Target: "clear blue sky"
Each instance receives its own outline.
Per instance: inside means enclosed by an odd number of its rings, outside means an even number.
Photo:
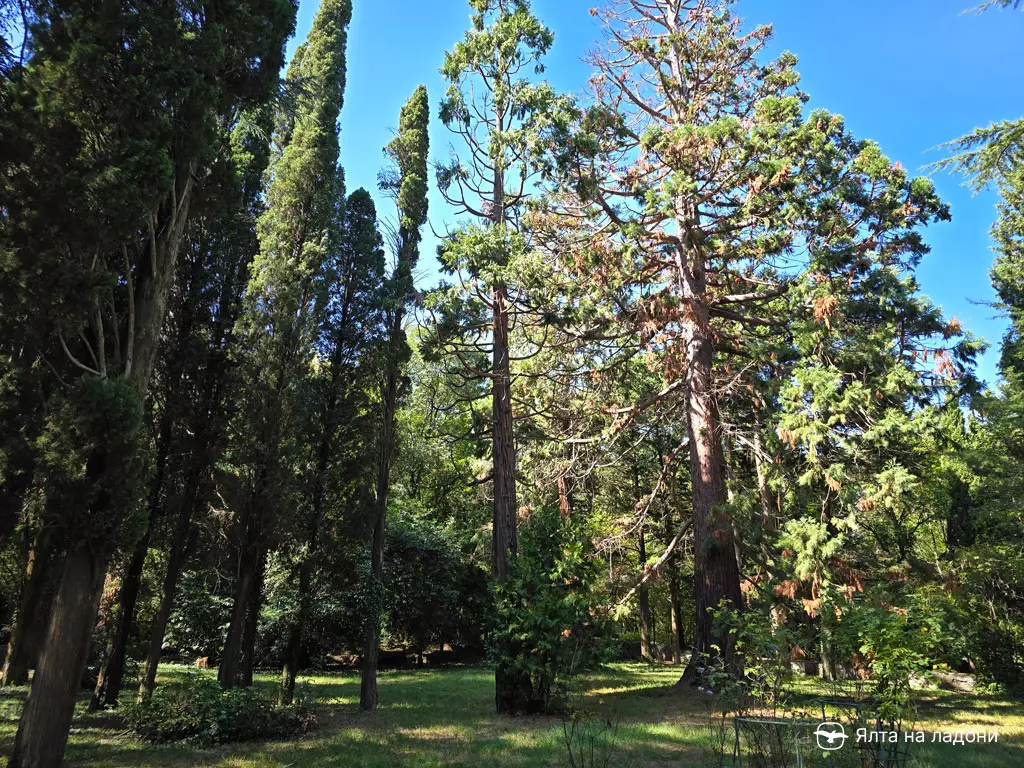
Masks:
[[[798,55],[803,88],[811,95],[810,107],[821,107],[843,115],[856,136],[874,139],[890,157],[915,170],[941,157],[933,148],[980,125],[1024,115],[1024,57],[1020,56],[1024,12],[996,9],[981,15],[962,12],[981,0],[785,0],[740,0],[736,8],[748,24],[773,23],[775,31],[773,53],[788,49]],[[438,72],[445,51],[463,35],[471,12],[466,0],[355,0],[348,50],[348,83],[342,119],[341,154],[349,191],[364,186],[377,197],[381,215],[391,215],[391,205],[376,192],[376,177],[384,159],[380,149],[390,140],[400,107],[419,83],[427,85],[434,115],[443,86]],[[995,215],[995,194],[972,195],[957,178],[939,174],[935,180],[941,196],[952,205],[953,222],[931,226],[925,236],[934,249],[918,271],[923,290],[950,315],[993,344],[979,366],[982,377],[994,383],[998,343],[1006,323],[985,303],[994,299],[987,275],[993,257],[988,232]],[[536,12],[555,33],[555,45],[547,61],[549,79],[556,88],[580,94],[589,72],[581,60],[599,33],[589,9],[602,0],[534,0]],[[435,238],[427,236],[417,282],[424,287],[436,282]],[[304,38],[320,0],[301,0],[296,41]],[[431,129],[431,150],[434,158],[446,157],[450,139],[436,120]],[[431,199],[431,224],[440,232],[450,216],[435,192]]]

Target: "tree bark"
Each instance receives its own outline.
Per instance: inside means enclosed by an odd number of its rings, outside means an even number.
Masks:
[[[492,526],[492,575],[500,584],[507,580],[517,549],[516,527],[517,523],[515,457],[509,350],[509,328],[507,287],[498,284],[492,292],[493,312],[493,354],[492,385],[494,504]],[[508,668],[504,663],[499,663],[495,672],[497,714],[527,714],[536,707],[530,677],[521,670]]]
[[[301,664],[302,648],[305,621],[308,615],[308,608],[312,566],[308,559],[300,565],[299,582],[299,606],[295,620],[290,629],[282,675],[282,684],[279,699],[280,704],[291,704],[293,700],[296,678]]]
[[[167,407],[161,418],[158,434],[159,446],[155,474],[151,488],[149,503],[149,515],[146,530],[136,546],[124,575],[119,596],[119,611],[107,661],[99,675],[90,708],[98,709],[104,706],[117,707],[123,680],[125,660],[128,641],[134,628],[136,607],[141,585],[143,570],[153,531],[160,514],[160,497],[171,440],[171,410]]]
[[[123,679],[125,657],[127,645],[134,623],[135,610],[141,583],[142,570],[148,550],[150,535],[148,529],[142,540],[137,544],[123,577],[118,599],[119,605],[115,629],[112,637],[107,661],[100,671],[90,704],[90,710],[97,710],[106,705],[116,707]]]
[[[54,604],[45,643],[19,726],[12,755],[8,764],[9,768],[59,768],[62,762],[76,697],[88,655],[90,636],[98,609],[108,557],[96,555],[85,543],[80,543],[67,553],[59,589]]]
[[[696,611],[694,653],[681,681],[688,683],[695,677],[697,665],[702,656],[719,657],[728,665],[732,662],[734,641],[729,632],[717,637],[713,629],[713,613],[723,603],[735,609],[741,608],[740,581],[731,516],[725,507],[724,460],[720,427],[712,380],[713,342],[706,307],[699,300],[691,300],[686,308],[683,324],[688,363],[687,409],[694,530],[694,579]]]
[[[509,575],[510,561],[514,559],[517,550],[516,527],[517,523],[515,461],[509,349],[509,326],[507,288],[502,284],[493,289],[493,347],[492,394],[494,486],[493,528],[492,537],[492,573],[497,582],[504,582]]]
[[[25,685],[28,681],[28,671],[35,664],[41,639],[34,636],[45,618],[41,613],[49,610],[50,606],[43,598],[48,563],[53,549],[53,532],[48,526],[41,525],[36,535],[33,547],[28,556],[16,615],[0,679],[3,685]]]
[[[395,310],[390,331],[390,346],[387,376],[384,393],[384,409],[376,491],[374,525],[371,546],[371,572],[373,599],[364,643],[360,692],[360,709],[371,712],[378,705],[377,672],[381,624],[381,601],[383,590],[383,563],[385,543],[387,510],[390,482],[390,474],[395,452],[395,430],[399,377],[397,345],[401,335],[402,310],[400,304]]]
[[[375,501],[375,516],[371,550],[371,574],[373,597],[363,651],[362,670],[360,690],[360,710],[369,711],[376,709],[378,703],[377,672],[381,624],[381,601],[383,590],[383,562],[386,527],[386,519],[391,460],[389,455],[394,451],[394,398],[397,393],[397,377],[389,374],[388,391],[389,400],[386,404],[386,410],[382,450],[377,482],[377,497]]]
[[[258,622],[264,595],[264,587],[267,557],[266,547],[261,547],[253,587],[246,612],[245,623],[242,638],[242,645],[239,675],[239,682],[244,687],[252,687],[256,658],[256,645],[258,637]]]
[[[186,544],[195,506],[197,502],[201,480],[200,476],[205,463],[201,456],[194,451],[184,494],[175,524],[172,542],[163,584],[160,604],[151,629],[146,665],[140,683],[137,700],[141,702],[152,693],[162,652],[166,629],[173,606],[178,580],[184,565]]]
[[[645,582],[638,591],[639,620],[640,628],[641,657],[647,661],[652,661],[651,644],[652,619],[650,607],[649,589]],[[645,538],[645,526],[641,525],[638,530],[637,537],[637,547],[639,564],[642,574],[646,569],[647,554]]]

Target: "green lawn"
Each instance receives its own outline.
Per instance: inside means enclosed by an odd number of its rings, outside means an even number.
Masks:
[[[94,768],[165,768],[191,766],[226,768],[325,768],[329,766],[517,766],[568,766],[561,721],[555,718],[499,718],[493,714],[493,678],[490,669],[475,667],[436,670],[383,672],[380,679],[381,708],[373,714],[360,713],[357,708],[359,682],[356,674],[336,674],[304,678],[304,684],[321,709],[320,727],[314,734],[294,741],[254,743],[204,749],[188,746],[151,746],[125,734],[116,715],[85,713],[84,698],[71,735],[66,765]],[[612,715],[620,724],[612,766],[704,766],[711,711],[711,701],[697,692],[679,697],[667,689],[679,674],[676,668],[617,663],[585,678],[584,707]],[[1000,728],[999,743],[982,745],[921,745],[916,765],[940,768],[988,768],[996,766],[1024,766],[1024,704],[997,697],[930,692],[922,695],[916,728],[931,730],[946,728]],[[13,691],[0,698],[0,750],[10,750],[23,691]],[[271,688],[275,681],[269,674],[258,681]],[[180,674],[184,669],[169,667],[165,675]]]

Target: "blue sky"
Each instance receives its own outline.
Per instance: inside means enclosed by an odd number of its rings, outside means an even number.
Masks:
[[[1024,12],[993,10],[981,15],[963,12],[979,0],[784,0],[740,0],[736,8],[747,24],[774,24],[773,53],[789,49],[798,55],[803,88],[811,95],[810,105],[842,114],[856,136],[876,140],[891,158],[913,171],[941,157],[934,147],[983,124],[1024,115],[1024,61],[1019,48],[1024,25]],[[391,215],[391,206],[376,191],[376,178],[384,160],[381,149],[390,139],[401,106],[419,83],[427,85],[434,115],[444,86],[438,73],[445,51],[464,34],[471,10],[465,0],[355,0],[348,49],[348,82],[342,119],[341,154],[349,191],[364,186],[377,197],[381,215]],[[917,273],[924,292],[970,330],[993,343],[980,365],[981,377],[994,383],[998,344],[1006,323],[985,303],[994,299],[987,275],[993,257],[988,232],[995,215],[995,194],[972,195],[957,178],[942,174],[934,178],[940,194],[952,207],[953,222],[931,226],[925,234],[933,249]],[[555,32],[555,45],[547,60],[549,81],[560,90],[581,94],[589,71],[581,60],[599,34],[589,9],[602,0],[533,0],[538,15]],[[427,236],[418,277],[421,287],[437,281],[434,237]],[[289,46],[289,55],[308,30],[320,0],[301,0],[296,38]],[[446,158],[450,139],[437,120],[431,126],[431,150],[434,158]],[[431,224],[441,232],[449,216],[436,192],[431,197]]]

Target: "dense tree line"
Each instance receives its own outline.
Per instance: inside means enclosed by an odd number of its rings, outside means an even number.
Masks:
[[[999,390],[985,389],[973,373],[982,343],[920,293],[914,272],[928,253],[928,225],[951,217],[929,178],[915,177],[802,91],[793,54],[767,59],[770,28],[744,29],[729,0],[612,0],[596,11],[604,30],[586,97],[567,97],[542,79],[554,36],[525,0],[471,0],[470,28],[443,58],[439,122],[453,134],[448,159],[430,165],[428,91],[419,86],[401,109],[379,181],[384,213],[365,189],[348,192],[338,158],[352,1],[322,0],[309,33],[281,74],[297,7],[291,0],[137,5],[38,1],[0,4],[0,597],[6,645],[1,684],[30,686],[9,766],[60,766],[78,692],[87,684],[95,708],[150,700],[167,657],[216,667],[221,688],[251,687],[257,667],[281,668],[280,704],[291,704],[302,670],[359,660],[362,710],[376,709],[381,650],[488,654],[495,667],[495,708],[503,715],[553,711],[572,673],[617,653],[680,665],[680,686],[702,683],[709,667],[740,677],[751,637],[771,638],[787,659],[814,661],[823,676],[868,675],[882,703],[898,707],[912,670],[939,664],[968,667],[991,681],[1020,684],[1024,660],[1020,420],[1024,411],[1024,154],[1020,121],[999,123],[959,140],[946,165],[1000,191],[992,281],[1011,326],[1002,344]],[[445,277],[438,286],[414,285],[431,185],[440,190],[453,220],[437,250]]]

